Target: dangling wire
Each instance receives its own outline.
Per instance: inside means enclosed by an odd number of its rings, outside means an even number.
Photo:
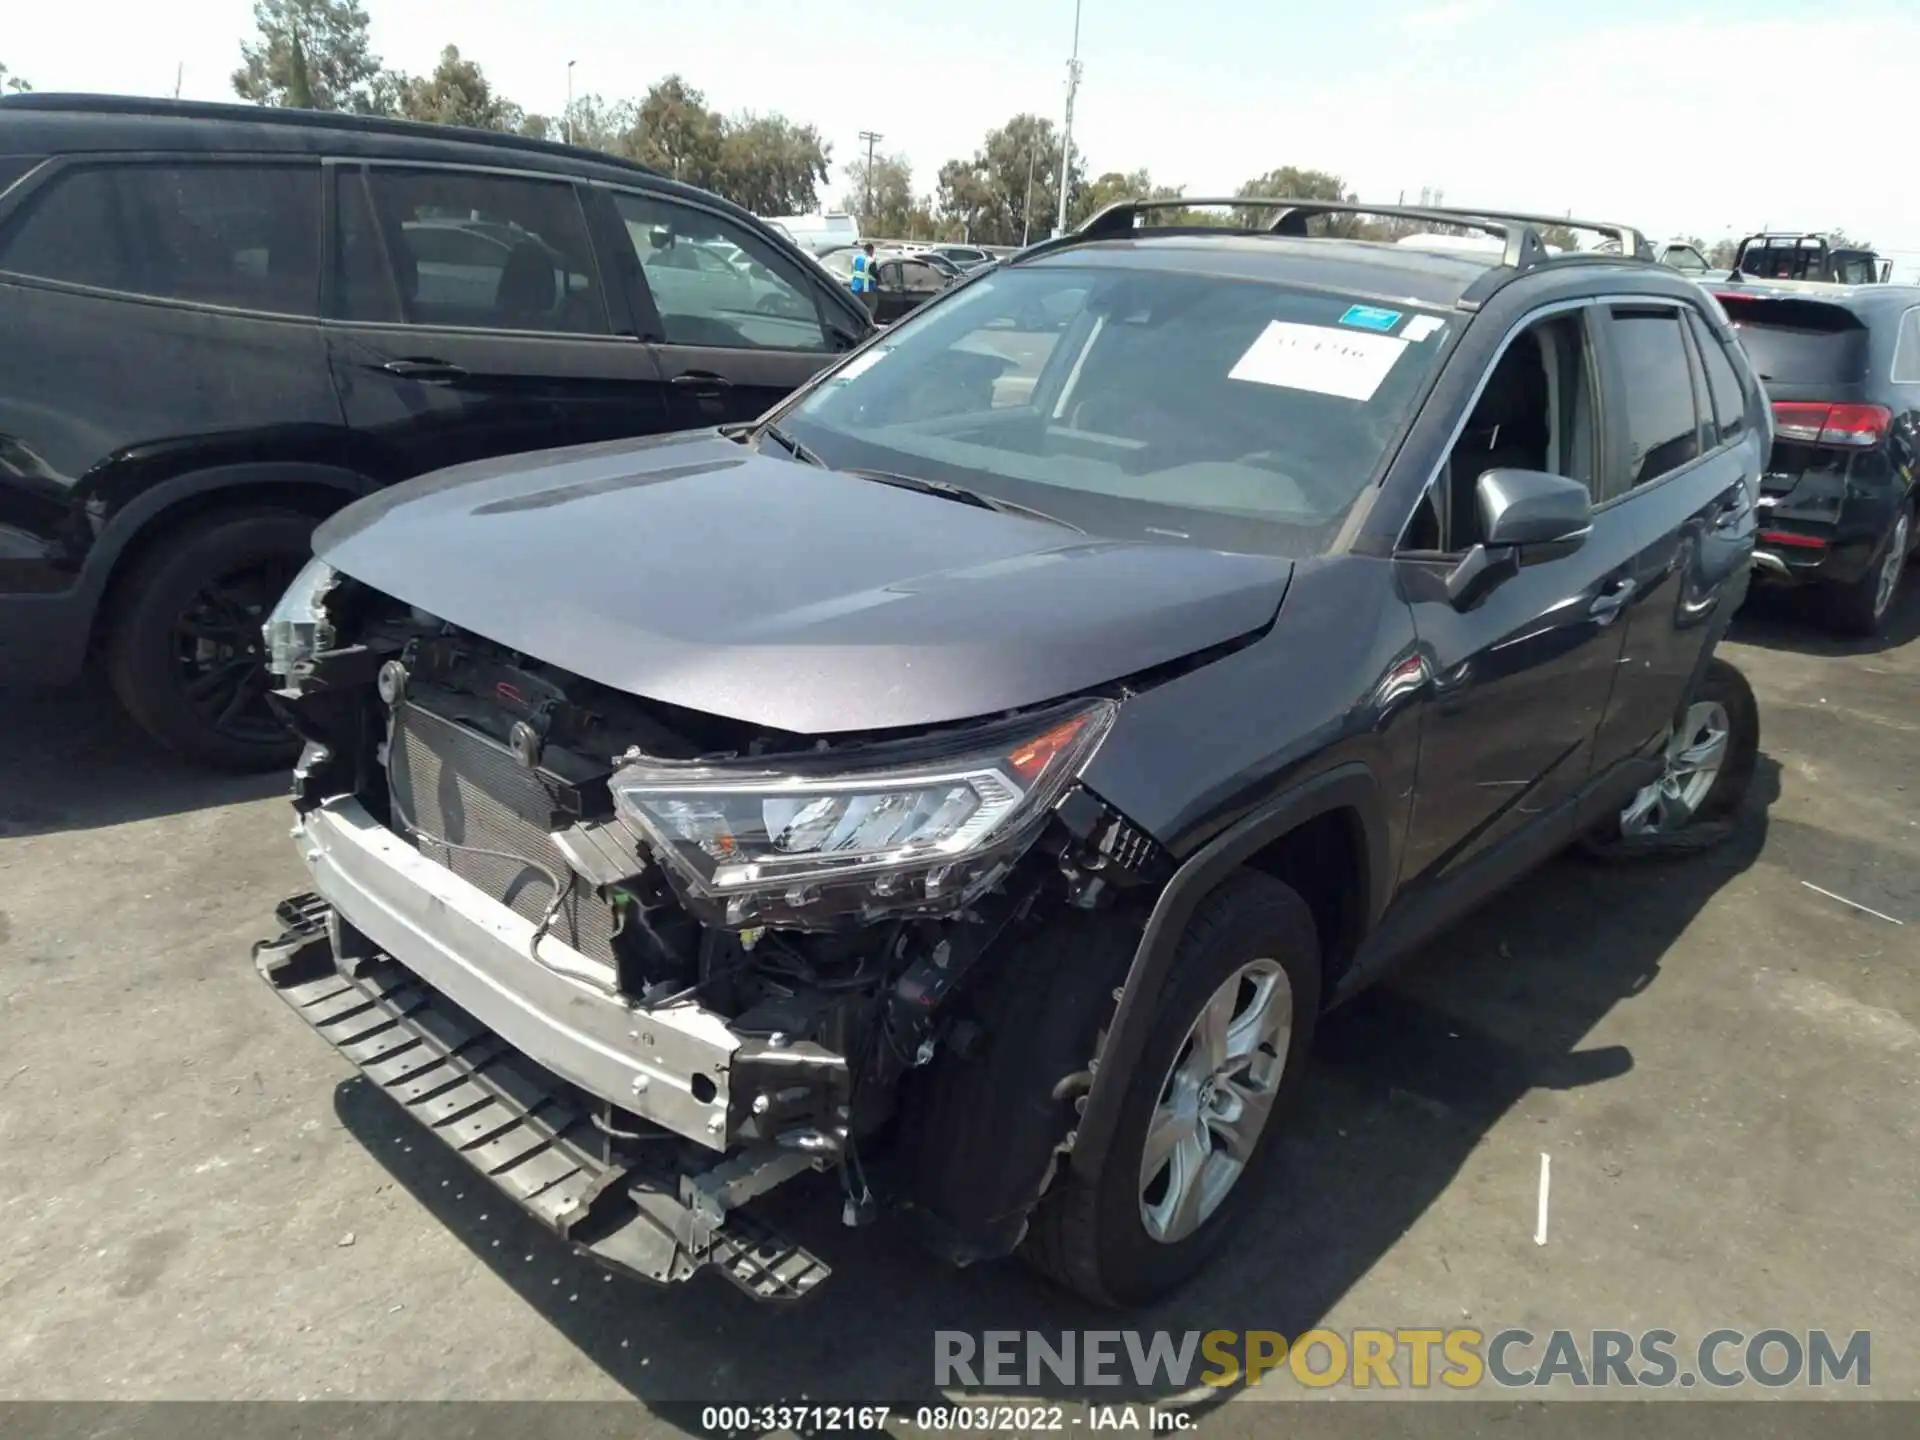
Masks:
[[[502,859],[534,870],[548,880],[553,896],[535,927],[529,949],[537,956],[537,947],[558,918],[571,891],[571,884],[563,884],[559,874],[547,866],[528,857],[448,840],[424,829],[415,822],[401,799],[398,786],[389,783],[390,806],[404,830],[416,838],[448,850]]]

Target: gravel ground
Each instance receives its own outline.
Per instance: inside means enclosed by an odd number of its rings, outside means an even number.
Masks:
[[[1431,945],[1398,978],[1334,1017],[1252,1237],[1228,1262],[1137,1324],[1170,1330],[1382,1326],[1666,1327],[1692,1340],[1717,1327],[1873,1330],[1873,1395],[1919,1399],[1920,1136],[1920,584],[1914,584],[1887,643],[1841,647],[1787,613],[1743,619],[1726,653],[1748,671],[1763,705],[1763,755],[1750,814],[1724,849],[1685,863],[1604,868],[1565,858]],[[619,1433],[644,1434],[695,1423],[672,1402],[864,1397],[911,1404],[932,1399],[933,1329],[1062,1329],[1115,1325],[1036,1285],[1016,1266],[943,1270],[888,1224],[855,1234],[798,1195],[795,1225],[838,1269],[828,1292],[795,1313],[757,1309],[718,1280],[660,1294],[605,1276],[519,1217],[299,1026],[252,973],[246,951],[303,876],[287,838],[281,779],[208,779],[157,755],[94,693],[7,699],[0,718],[0,1345],[0,1396],[24,1399],[632,1399]],[[1202,1416],[1208,1431],[1270,1433],[1260,1399],[1304,1392],[1272,1382]],[[1534,1243],[1540,1154],[1553,1162],[1551,1238]],[[1877,918],[1808,888],[1809,883],[1906,923]]]

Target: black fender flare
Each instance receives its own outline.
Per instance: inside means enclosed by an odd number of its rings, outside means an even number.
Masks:
[[[115,513],[87,553],[77,596],[90,622],[129,547],[183,503],[223,490],[269,491],[274,486],[317,488],[338,492],[342,506],[383,487],[381,482],[346,467],[307,461],[263,461],[217,465],[184,472],[143,491]]]
[[[1266,802],[1188,857],[1164,886],[1143,929],[1093,1073],[1091,1086],[1068,1148],[1069,1164],[1089,1178],[1096,1174],[1112,1141],[1121,1103],[1156,1017],[1153,1008],[1192,914],[1207,894],[1255,853],[1318,815],[1348,807],[1361,817],[1367,864],[1368,930],[1380,919],[1391,892],[1392,876],[1387,801],[1378,778],[1366,764],[1352,760],[1297,783]]]

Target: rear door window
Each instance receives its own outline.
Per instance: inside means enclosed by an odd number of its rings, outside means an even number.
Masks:
[[[1704,367],[1712,409],[1712,423],[1717,444],[1728,443],[1745,433],[1747,427],[1746,398],[1736,369],[1721,343],[1697,314],[1689,312],[1688,319]]]
[[[1647,484],[1695,459],[1701,453],[1691,370],[1677,309],[1614,309],[1612,335],[1618,357],[1628,435],[1628,485]]]
[[[320,167],[316,164],[203,162],[83,166],[57,176],[17,220],[0,256],[0,267],[31,276],[185,302],[292,315],[317,314],[320,241]]]
[[[364,178],[383,239],[391,279],[383,283],[360,200],[346,198],[356,176],[343,172],[337,262],[348,282],[339,287],[338,306],[347,320],[395,321],[425,326],[589,335],[609,334],[608,316],[577,191],[573,183],[486,171],[372,167]]]

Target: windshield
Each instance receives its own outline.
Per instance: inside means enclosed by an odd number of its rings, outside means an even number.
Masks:
[[[1051,264],[1000,270],[978,278],[895,328],[779,419],[783,429],[835,468],[879,470],[941,480],[1057,516],[1090,532],[1121,537],[1165,536],[1222,548],[1304,556],[1321,552],[1406,425],[1449,337],[1447,318],[1411,306],[1214,276]]]

